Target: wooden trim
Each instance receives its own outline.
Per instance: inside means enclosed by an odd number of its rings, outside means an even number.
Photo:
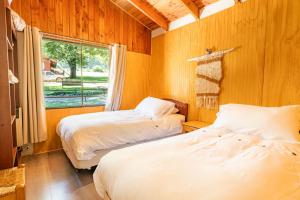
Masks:
[[[73,43],[77,43],[82,44],[95,46],[100,47],[109,48],[110,50],[111,46],[112,45],[97,42],[93,42],[85,40],[69,37],[59,35],[48,33],[42,32],[42,37],[48,39],[58,40]]]
[[[169,25],[169,21],[160,13],[152,6],[147,2],[146,1],[138,0],[127,0],[127,1],[144,14],[158,25],[164,29],[164,30],[168,30]]]
[[[33,144],[33,153],[30,155],[38,155],[48,153],[61,151],[65,151],[64,150],[62,147],[54,149],[43,151],[39,152],[41,151],[35,152],[34,149],[35,148]]]
[[[191,0],[180,0],[183,4],[184,2],[184,4],[190,11],[192,15],[193,13],[193,15],[197,20],[200,16],[200,11],[197,5]]]

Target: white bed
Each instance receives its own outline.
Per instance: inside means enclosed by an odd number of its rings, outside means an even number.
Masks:
[[[168,113],[158,117],[154,117],[139,110],[136,109],[132,110],[107,112],[102,112],[77,115],[67,117],[61,120],[57,127],[57,132],[61,139],[64,150],[75,168],[82,169],[88,169],[93,166],[97,165],[102,156],[103,156],[111,150],[118,149],[128,146],[171,136],[182,132],[182,123],[185,119],[185,115]],[[172,109],[179,104],[173,103]],[[180,110],[177,110],[180,114]]]
[[[192,200],[252,200],[257,199],[280,200],[300,200],[300,163],[299,118],[291,117],[286,113],[272,111],[266,114],[259,111],[252,121],[246,118],[251,118],[247,112],[241,112],[235,116],[226,115],[224,120],[220,115],[214,125],[191,133],[170,138],[113,151],[102,158],[93,176],[97,192],[103,198],[108,197],[113,200],[164,200],[168,199],[177,200],[187,199]],[[230,117],[238,120],[237,116],[245,119],[238,124],[230,123]],[[266,124],[271,129],[264,129]],[[235,115],[233,111],[228,113]],[[250,129],[247,124],[251,125]]]
[[[64,139],[61,139],[63,148],[66,154],[70,160],[73,166],[77,169],[91,169],[91,167],[96,166],[97,166],[101,158],[108,153],[113,150],[116,150],[131,146],[133,145],[133,144],[131,143],[114,147],[112,148],[98,150],[93,152],[95,156],[90,159],[84,160],[79,160],[74,153],[71,147],[66,143]],[[134,145],[139,144],[142,144],[149,141],[140,141],[142,142],[134,143],[135,144]],[[156,139],[150,140],[150,141],[154,141],[159,140],[164,138],[158,138]],[[172,134],[171,136],[163,137],[166,138],[173,136]]]

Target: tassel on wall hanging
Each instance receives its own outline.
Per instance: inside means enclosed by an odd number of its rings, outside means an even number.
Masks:
[[[224,55],[235,50],[235,48],[228,49],[214,52],[210,49],[207,49],[208,54],[193,58],[188,60],[192,62],[197,62],[195,90],[196,90],[196,106],[199,108],[214,109],[218,108],[218,100],[221,88],[220,89],[220,84],[222,77],[222,60]]]

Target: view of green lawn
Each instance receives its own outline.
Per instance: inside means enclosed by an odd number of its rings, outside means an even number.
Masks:
[[[77,77],[72,79],[68,78],[67,80],[73,81],[77,81],[81,80],[83,82],[87,82],[92,83],[90,82],[101,83],[107,83],[108,81],[108,77],[100,77],[84,76],[80,76],[82,77]]]
[[[96,88],[98,89],[92,88],[83,88],[76,86],[68,86],[63,88],[59,86],[44,86],[44,92],[45,96],[53,96],[57,97],[62,96],[81,96],[82,94],[87,95],[97,95],[104,94],[107,92],[107,88]]]
[[[100,105],[105,103],[106,96],[107,92],[107,88],[105,87],[92,87],[70,86],[55,86],[51,85],[51,86],[44,85],[44,94],[46,98],[46,104],[48,108],[67,107],[81,106],[81,104],[88,105]]]

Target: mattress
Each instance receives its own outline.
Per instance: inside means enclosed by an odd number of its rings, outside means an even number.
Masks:
[[[98,166],[97,165],[102,157],[112,150],[116,149],[118,148],[111,149],[99,150],[94,152],[95,154],[95,155],[92,159],[88,160],[78,160],[72,150],[70,146],[62,139],[62,145],[65,152],[67,156],[71,162],[73,166],[77,169],[91,169],[91,167],[96,166]]]
[[[185,119],[184,115],[175,114],[171,114],[159,119],[154,120],[139,113],[134,110],[128,110],[126,111],[104,112],[70,116],[60,121],[57,127],[57,132],[63,142],[71,151],[76,159],[82,161],[86,161],[94,159],[98,160],[96,152],[108,150],[128,145],[171,136],[182,132],[182,123]]]
[[[127,144],[123,145],[108,149],[99,150],[94,152],[95,156],[91,159],[87,160],[78,160],[75,155],[71,147],[66,142],[62,137],[61,140],[63,148],[63,149],[69,159],[74,167],[74,168],[79,169],[90,169],[95,166],[97,166],[102,157],[106,155],[108,153],[114,150],[116,150],[132,146],[133,145],[142,144],[148,142],[155,141],[161,139],[165,139],[163,138],[160,138],[149,141],[144,141],[137,143],[131,144]],[[173,136],[167,136],[166,138],[171,137]]]
[[[265,199],[272,200],[293,200],[300,199],[300,143],[277,140],[266,140],[250,132],[233,132],[227,129],[208,127],[190,133],[170,138],[113,151],[103,157],[93,175],[95,186],[98,193],[102,198],[106,195],[115,200],[163,200],[167,199],[178,200],[186,199],[193,200],[241,200]]]

